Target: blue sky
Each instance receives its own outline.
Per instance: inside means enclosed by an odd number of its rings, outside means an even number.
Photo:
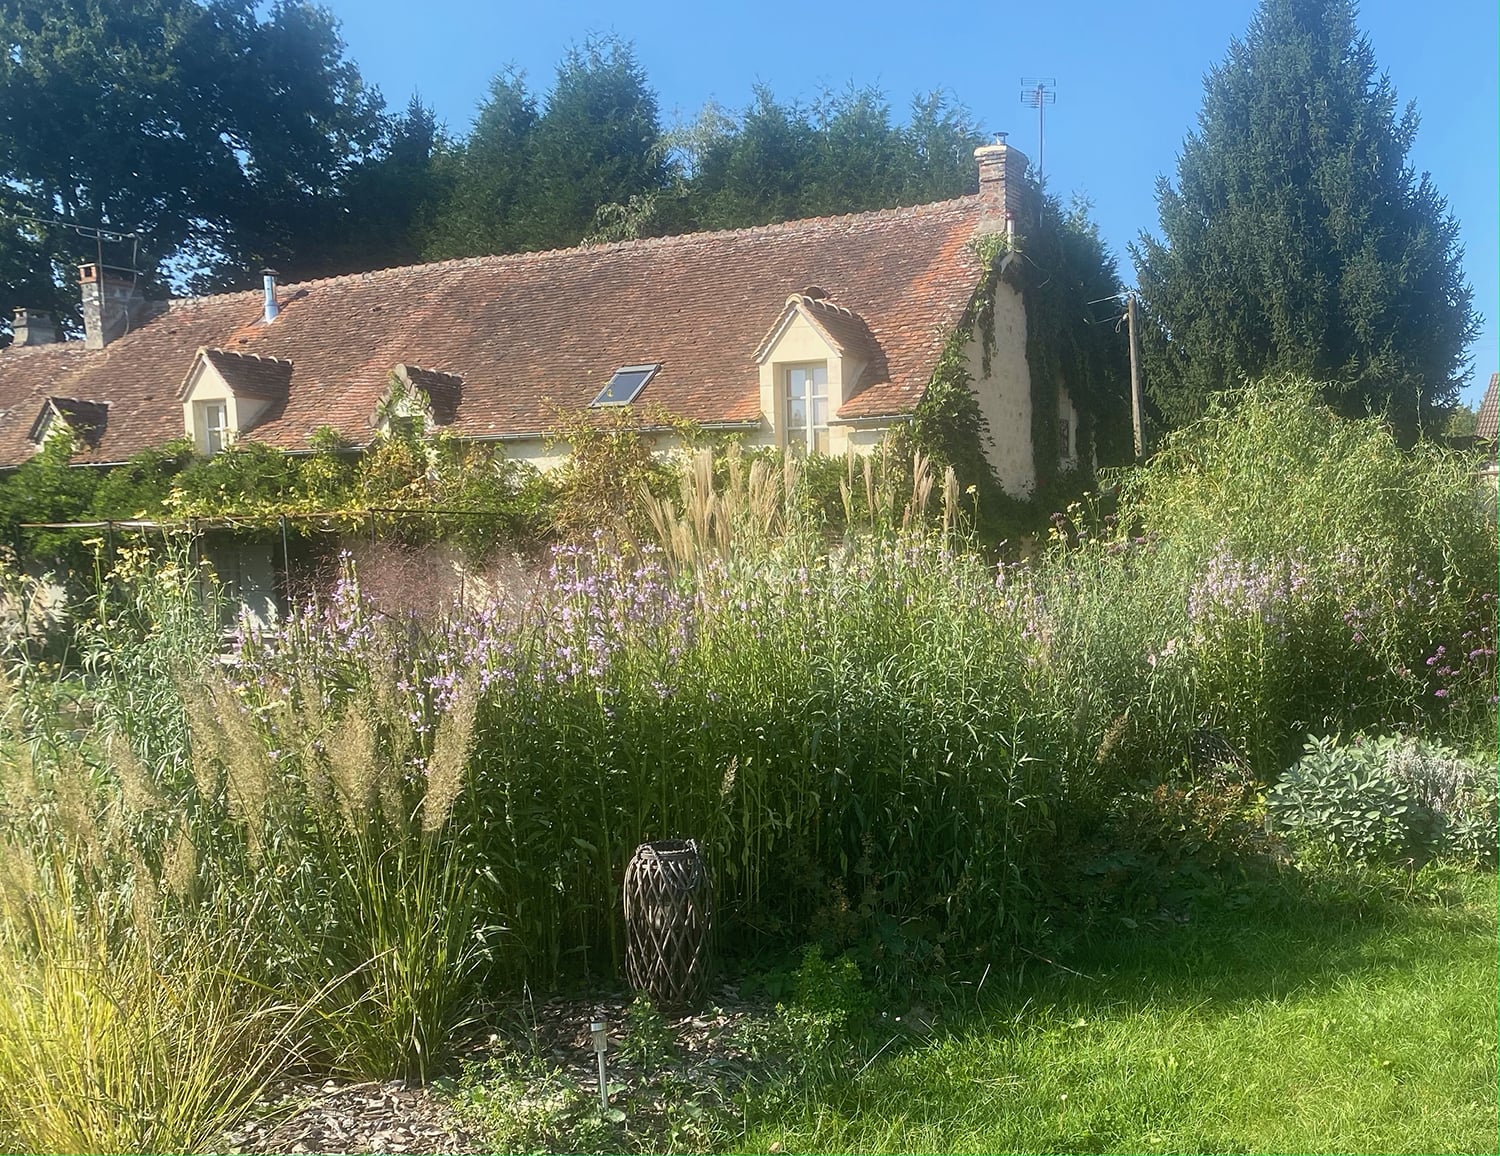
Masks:
[[[1037,115],[1019,102],[1021,76],[1055,76],[1057,103],[1048,109],[1045,159],[1048,184],[1056,193],[1085,195],[1128,280],[1133,277],[1125,246],[1143,229],[1155,230],[1154,180],[1173,173],[1179,147],[1201,104],[1203,74],[1248,26],[1255,0],[1140,0],[1134,5],[1088,0],[1064,4],[887,3],[612,3],[596,0],[520,4],[477,0],[324,0],[341,21],[350,56],[395,107],[417,90],[453,133],[466,132],[491,76],[511,63],[524,70],[533,90],[546,92],[565,48],[592,32],[613,32],[633,42],[659,100],[665,124],[691,119],[710,98],[733,110],[748,104],[753,84],[766,83],[781,99],[812,99],[821,89],[873,83],[883,88],[899,116],[913,94],[942,86],[969,108],[986,129],[1003,131],[1036,161]],[[1365,0],[1359,21],[1403,102],[1415,101],[1423,123],[1409,161],[1430,173],[1460,224],[1467,272],[1485,328],[1471,351],[1475,365],[1464,399],[1475,405],[1500,359],[1500,8],[1494,0],[1442,0],[1416,7],[1407,0]]]

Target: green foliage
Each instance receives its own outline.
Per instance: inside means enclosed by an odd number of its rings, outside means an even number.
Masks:
[[[908,432],[913,446],[928,454],[940,465],[953,467],[962,484],[983,487],[982,502],[987,504],[1003,493],[985,450],[989,437],[988,424],[972,389],[972,376],[968,367],[967,346],[972,337],[970,327],[962,327],[946,341],[926,390],[913,412]],[[982,299],[984,293],[993,294],[994,284],[992,279],[976,296]]]
[[[1266,797],[1267,819],[1309,853],[1326,848],[1350,859],[1373,862],[1399,860],[1422,862],[1438,855],[1493,866],[1497,846],[1495,774],[1470,763],[1438,744],[1397,737],[1374,739],[1358,736],[1346,744],[1331,738],[1310,738],[1304,755],[1278,781]]]
[[[141,451],[122,464],[101,473],[89,513],[99,520],[155,519],[164,516],[169,494],[177,478],[193,461],[192,446],[184,439],[159,448]]]
[[[1417,571],[1448,576],[1444,582],[1479,582],[1482,594],[1496,549],[1495,525],[1481,513],[1482,496],[1474,484],[1471,460],[1427,444],[1403,451],[1385,425],[1377,420],[1348,421],[1316,402],[1321,387],[1301,379],[1268,380],[1234,392],[1197,424],[1167,439],[1148,468],[1121,476],[1120,516],[1124,525],[1147,530],[1172,549],[1204,559],[1221,545],[1237,554],[1256,553],[1263,557],[1301,555],[1331,561],[1345,551],[1357,555],[1368,568],[1371,587],[1384,587],[1389,597]]]
[[[649,1076],[671,1060],[675,1052],[674,1037],[664,1018],[645,994],[638,994],[626,1010],[623,1036],[618,1050],[620,1058],[626,1063],[641,1068]]]
[[[199,516],[231,512],[252,513],[277,513],[295,506],[299,490],[296,463],[287,453],[254,441],[239,442],[208,458],[197,458],[179,474],[174,484],[171,505],[180,515]]]
[[[1398,116],[1390,79],[1378,71],[1369,42],[1357,31],[1352,0],[1262,0],[1247,34],[1209,74],[1198,128],[1184,142],[1175,186],[1162,177],[1157,188],[1163,240],[1144,235],[1134,255],[1151,337],[1147,347],[1148,389],[1169,423],[1180,426],[1205,412],[1211,398],[1248,378],[1289,373],[1319,381],[1322,398],[1348,416],[1385,412],[1406,441],[1440,427],[1439,416],[1454,399],[1465,368],[1464,348],[1478,330],[1469,287],[1463,279],[1457,223],[1426,175],[1418,176],[1406,163],[1418,123],[1411,106]]]
[[[1066,209],[1052,197],[1037,194],[1041,218],[1021,243],[1023,273],[1019,273],[1027,319],[1027,362],[1031,380],[1032,434],[1038,489],[1044,496],[1057,491],[1075,497],[1082,487],[1067,487],[1061,455],[1059,400],[1064,391],[1078,412],[1078,428],[1071,432],[1077,457],[1086,466],[1080,481],[1089,482],[1087,467],[1091,446],[1101,465],[1124,464],[1133,458],[1133,439],[1129,407],[1128,345],[1113,318],[1119,314],[1121,287],[1115,263],[1089,214],[1089,203],[1077,199]],[[1046,512],[1061,508],[1061,503],[1051,505]]]
[[[657,411],[642,411],[633,406],[554,413],[550,420],[549,447],[567,447],[568,457],[555,473],[557,499],[552,512],[552,528],[562,539],[586,539],[608,527],[631,535],[648,532],[639,503],[643,493],[662,497],[675,479],[673,468],[654,453],[654,431],[673,431],[689,442],[696,436],[691,427]]]
[[[22,555],[48,565],[81,570],[88,555],[83,543],[83,535],[69,531],[38,530],[22,531],[23,522],[69,522],[89,519],[100,477],[95,471],[75,468],[69,465],[74,443],[65,430],[49,437],[40,452],[0,481],[0,523],[10,542],[19,544]]]
[[[656,99],[630,44],[614,36],[594,36],[569,50],[558,67],[555,82],[541,109],[518,72],[498,74],[467,142],[440,157],[439,171],[451,174],[451,192],[435,207],[426,250],[428,258],[568,247],[578,244],[595,227],[598,214],[607,207],[636,205],[638,214],[667,183],[668,169],[660,137]]]
[[[204,284],[239,283],[253,267],[295,252],[303,272],[318,268],[318,252],[347,226],[339,197],[350,166],[377,152],[382,128],[379,100],[345,59],[332,16],[314,5],[288,2],[262,6],[242,0],[208,4],[185,0],[131,0],[103,5],[54,5],[26,0],[0,10],[0,41],[8,46],[0,65],[0,101],[9,113],[0,131],[7,194],[25,211],[139,234],[139,248],[127,243],[106,245],[106,262],[146,270],[148,286],[161,289],[169,260],[186,261]],[[93,242],[62,228],[8,223],[0,236],[0,253],[19,253],[35,298],[0,303],[50,308],[63,317],[78,317],[71,263],[99,259]],[[67,123],[67,133],[38,131],[38,125]]]
[[[985,138],[966,111],[940,90],[914,99],[907,124],[893,125],[887,100],[878,89],[851,86],[842,93],[824,93],[811,108],[780,103],[767,87],[757,87],[752,104],[734,119],[713,105],[706,108],[695,125],[677,134],[687,170],[680,194],[689,227],[716,229],[883,208],[950,198],[974,191],[977,177],[972,152]]]

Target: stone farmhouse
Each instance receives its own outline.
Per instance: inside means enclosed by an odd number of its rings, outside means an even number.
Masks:
[[[463,438],[499,444],[507,455],[547,469],[568,451],[547,441],[549,414],[632,403],[743,437],[745,444],[834,453],[866,450],[910,416],[927,389],[946,340],[970,310],[985,271],[974,241],[986,234],[1025,234],[1028,209],[1025,156],[1001,142],[977,150],[980,193],[935,204],[751,228],[525,254],[465,259],[282,285],[267,271],[264,290],[150,303],[108,267],[80,266],[85,338],[61,343],[51,322],[17,309],[12,346],[0,351],[0,468],[21,464],[61,427],[72,431],[76,464],[105,466],[186,435],[204,455],[248,439],[297,453],[325,426],[356,447],[371,443],[392,420],[393,381],[420,390],[429,402],[428,421]],[[996,294],[992,354],[984,359],[976,336],[969,352],[975,393],[990,426],[990,461],[1008,492],[1026,494],[1036,479],[1022,294],[1001,278]],[[1076,463],[1077,413],[1064,394],[1060,396],[1061,464]]]

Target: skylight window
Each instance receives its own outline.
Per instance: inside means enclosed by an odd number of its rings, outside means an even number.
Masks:
[[[593,407],[617,405],[627,405],[633,402],[660,367],[660,363],[644,365],[626,366],[615,371],[607,385],[591,403]]]

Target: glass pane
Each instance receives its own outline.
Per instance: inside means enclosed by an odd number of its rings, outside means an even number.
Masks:
[[[826,390],[827,380],[827,369],[826,364],[820,364],[812,367],[810,371],[812,379],[814,385],[822,389]]]
[[[824,396],[814,396],[811,403],[812,423],[816,428],[826,428],[828,424],[828,400],[825,394]]]
[[[608,383],[591,404],[595,406],[606,405],[622,405],[632,403],[660,366],[654,365],[620,369],[615,372]]]
[[[806,403],[802,397],[794,396],[788,398],[788,415],[787,420],[789,428],[806,428]]]
[[[814,432],[813,445],[814,451],[821,454],[827,454],[829,451],[829,433],[826,428],[819,429]]]

